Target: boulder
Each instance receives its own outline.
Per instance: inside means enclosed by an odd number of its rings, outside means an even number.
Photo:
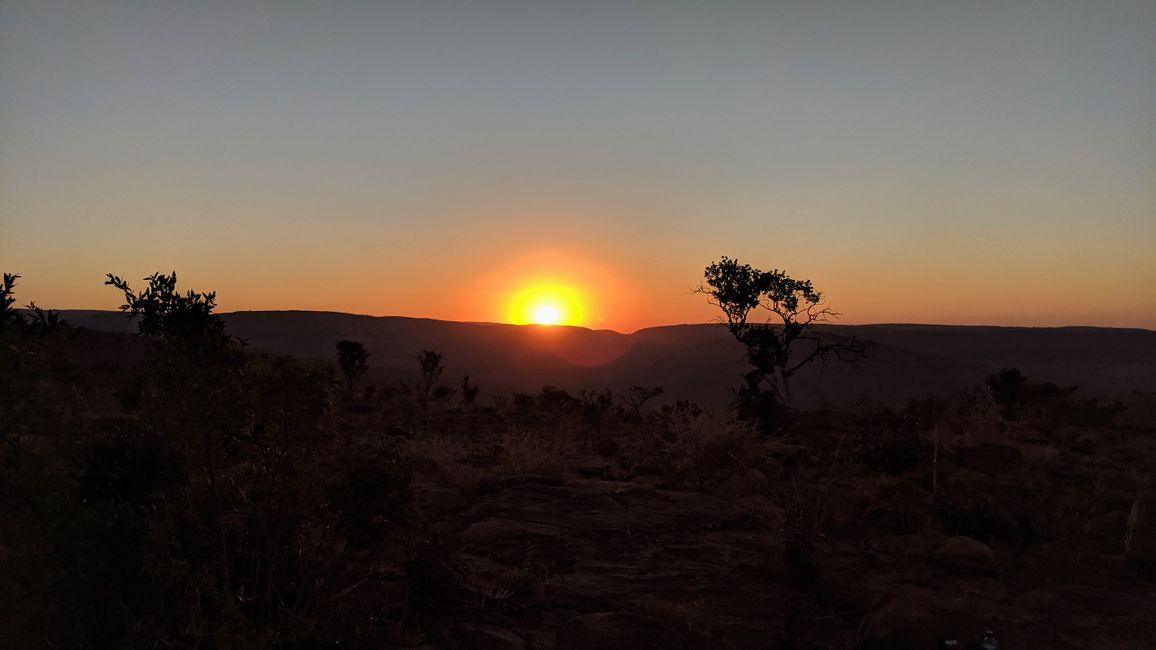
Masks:
[[[1072,441],[1070,446],[1073,451],[1083,454],[1090,454],[1094,453],[1097,447],[1097,440],[1092,434],[1085,434],[1077,437]]]
[[[619,444],[614,438],[607,438],[599,441],[595,446],[595,450],[600,456],[608,458],[616,455],[619,451]]]
[[[1005,471],[1019,463],[1023,455],[1021,450],[1016,446],[988,443],[962,447],[956,449],[955,456],[957,461],[961,466],[978,471],[991,473]]]
[[[900,650],[944,647],[946,639],[960,640],[960,647],[967,647],[967,640],[980,625],[980,617],[970,610],[965,599],[957,599],[948,594],[929,588],[912,585],[896,585],[881,599],[880,604],[869,612],[864,625],[860,647],[866,650]]]
[[[611,466],[608,461],[601,459],[588,459],[578,463],[576,469],[581,476],[592,478],[600,478],[606,476],[610,471]]]
[[[616,650],[622,648],[630,648],[636,650],[689,650],[689,644],[673,627],[654,618],[626,612],[610,612],[581,615],[567,621],[558,632],[556,650]]]
[[[944,541],[932,554],[933,563],[950,573],[962,575],[983,575],[992,573],[994,569],[994,555],[991,549],[985,544],[975,539],[968,537],[951,537]]]
[[[771,457],[782,462],[789,464],[796,464],[808,458],[811,454],[810,449],[801,445],[797,445],[776,441],[768,441],[765,447],[766,453]]]
[[[501,627],[463,622],[456,625],[454,631],[454,640],[457,647],[468,648],[472,650],[524,650],[527,646],[526,641],[510,630]]]
[[[1094,517],[1088,521],[1085,527],[1085,532],[1088,537],[1098,542],[1103,551],[1119,554],[1122,550],[1129,516],[1125,512],[1111,511]]]
[[[769,479],[764,473],[757,469],[752,468],[744,472],[740,479],[741,487],[748,493],[763,493],[767,491],[770,485]]]

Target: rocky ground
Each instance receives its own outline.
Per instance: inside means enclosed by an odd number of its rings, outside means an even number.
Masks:
[[[1057,387],[1029,386],[1014,405],[996,403],[987,387],[898,409],[866,404],[840,410],[796,413],[789,427],[767,436],[724,411],[544,387],[537,395],[465,397],[448,390],[430,399],[403,385],[352,394],[326,369],[258,355],[209,371],[148,349],[133,337],[67,332],[18,353],[20,373],[0,373],[0,496],[5,509],[0,541],[0,648],[81,647],[315,648],[325,646],[443,648],[895,648],[978,647],[985,629],[993,631],[1002,648],[1149,648],[1156,640],[1156,394],[1092,402]]]
[[[1141,648],[1156,644],[1156,590],[1150,580],[1156,531],[1156,504],[1147,489],[1153,467],[1153,432],[1145,426],[1144,400],[1137,400],[1108,427],[1068,425],[1043,433],[1036,422],[1008,422],[997,417],[940,428],[938,446],[932,433],[895,431],[914,424],[829,413],[803,416],[786,437],[736,441],[721,420],[665,439],[620,435],[542,447],[539,472],[529,474],[510,459],[528,454],[504,438],[411,443],[417,471],[415,491],[429,538],[439,540],[427,567],[444,593],[431,593],[429,606],[444,623],[444,635],[414,637],[414,645],[490,648],[933,648],[952,638],[977,648],[984,629],[992,629],[1003,648]]]

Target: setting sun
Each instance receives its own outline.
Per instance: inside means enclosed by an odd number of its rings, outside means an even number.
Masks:
[[[561,313],[557,306],[552,304],[542,304],[534,308],[534,321],[539,324],[555,325],[559,323],[561,317]]]
[[[585,320],[582,301],[577,291],[571,287],[565,285],[552,283],[537,283],[517,291],[510,305],[509,321],[518,324],[561,325],[579,325]]]

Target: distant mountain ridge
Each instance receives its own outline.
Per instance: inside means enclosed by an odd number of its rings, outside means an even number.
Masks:
[[[727,402],[743,368],[741,347],[718,325],[694,324],[651,327],[629,334],[576,327],[464,322],[389,316],[379,317],[330,312],[288,311],[249,311],[222,314],[230,332],[261,348],[277,353],[328,360],[333,358],[336,340],[361,340],[372,355],[369,363],[387,376],[401,377],[413,373],[417,351],[434,348],[445,356],[448,382],[467,374],[485,390],[535,392],[547,384],[571,390],[610,388],[620,392],[632,385],[663,386],[666,399],[692,399],[707,405]],[[801,406],[842,405],[861,398],[897,403],[916,397],[947,394],[976,384],[1001,367],[1019,367],[1031,380],[1078,386],[1087,395],[1156,392],[1156,331],[1089,327],[1044,328],[886,324],[882,325],[826,325],[823,332],[875,341],[869,360],[855,367],[836,363],[806,368],[793,385],[793,393]],[[108,331],[134,331],[136,326],[118,311],[63,310],[60,315],[73,325]]]

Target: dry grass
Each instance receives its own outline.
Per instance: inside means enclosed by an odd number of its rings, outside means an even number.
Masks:
[[[490,480],[507,476],[529,474],[558,479],[565,479],[568,461],[576,455],[575,437],[570,430],[546,431],[536,428],[512,426],[497,439],[487,436],[475,440],[460,435],[437,433],[418,436],[406,442],[404,450],[416,467],[424,461],[432,462],[436,467],[436,474],[442,481],[466,492]]]
[[[416,437],[407,441],[403,450],[411,461],[411,465],[417,465],[421,460],[432,461],[436,467],[437,474],[441,480],[462,490],[469,490],[493,474],[493,470],[470,462],[467,456],[467,447],[459,437],[440,434],[430,434]]]
[[[567,461],[575,456],[577,447],[574,432],[565,427],[550,431],[526,427],[511,426],[503,435],[499,444],[502,451],[499,457],[500,467],[505,473],[520,474],[531,474],[557,478],[565,478]]]
[[[667,419],[664,427],[653,432],[653,452],[662,473],[676,483],[702,489],[710,479],[724,469],[732,473],[746,471],[756,440],[756,433],[750,423],[739,420],[734,414],[727,412],[704,411],[696,414],[680,414]]]

